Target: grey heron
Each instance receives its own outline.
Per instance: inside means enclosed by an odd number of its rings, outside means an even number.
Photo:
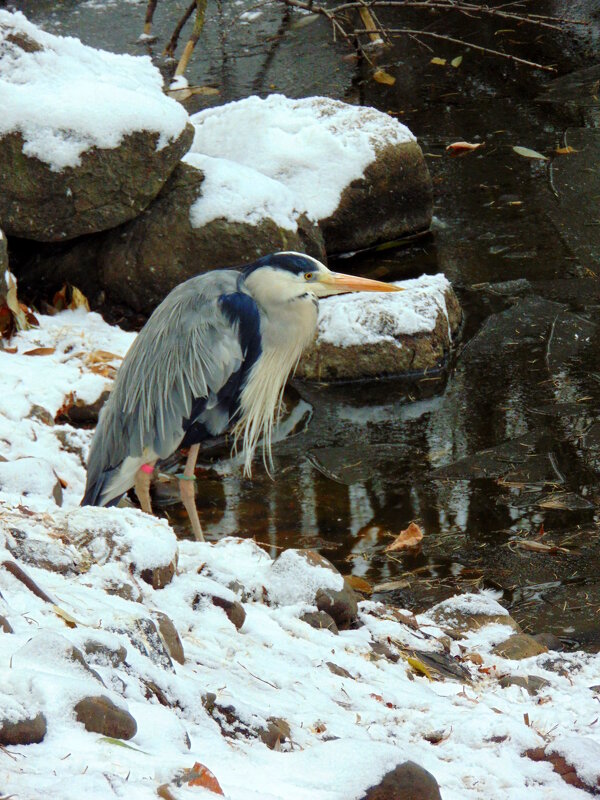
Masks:
[[[316,331],[318,298],[349,291],[400,291],[397,287],[373,280],[332,272],[317,259],[295,252],[279,252],[239,268],[215,270],[190,279],[176,287],[154,311],[129,350],[117,374],[114,387],[100,415],[89,453],[86,489],[81,505],[115,506],[129,489],[134,487],[143,512],[152,513],[149,489],[155,465],[182,447],[190,447],[184,471],[180,476],[180,493],[197,539],[204,539],[195,503],[194,472],[201,443],[231,431],[234,445],[243,444],[244,472],[249,477],[254,451],[262,437],[264,463],[271,463],[271,434],[280,409],[285,383]]]

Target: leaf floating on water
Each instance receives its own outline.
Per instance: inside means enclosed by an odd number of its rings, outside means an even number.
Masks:
[[[433,57],[430,61],[431,64],[439,65],[441,66],[445,66],[447,62],[446,59],[437,57]]]
[[[385,552],[401,549],[406,549],[413,548],[419,545],[423,538],[423,533],[417,523],[411,522],[407,529],[403,530],[393,542],[385,548]]]
[[[536,151],[526,147],[519,146],[515,146],[512,148],[514,152],[523,157],[540,160],[548,160],[548,157]]]
[[[556,148],[554,152],[559,155],[566,155],[579,152],[579,151],[570,146],[568,146],[564,147]]]
[[[373,592],[373,588],[369,582],[362,578],[355,575],[352,574],[344,576],[346,581],[351,587],[353,589],[363,594],[371,595]]]
[[[468,152],[476,150],[481,147],[486,143],[484,142],[476,143],[472,143],[464,141],[458,141],[448,145],[445,150],[448,151],[453,155],[462,155]]]
[[[390,85],[394,85],[397,79],[382,69],[377,69],[373,74],[373,79],[377,82],[383,84]]]
[[[460,55],[456,57],[450,62],[452,67],[457,68],[461,65],[463,59],[463,55]]]
[[[375,585],[373,588],[373,591],[378,593],[383,592],[393,591],[405,588],[410,585],[410,581],[406,579],[400,579],[396,580],[390,581]]]
[[[290,26],[290,30],[298,30],[303,28],[315,22],[319,19],[321,15],[309,13],[304,15]]]

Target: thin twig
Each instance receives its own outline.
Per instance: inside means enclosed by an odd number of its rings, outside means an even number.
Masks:
[[[153,17],[157,4],[158,0],[148,0],[148,3],[146,11],[144,28],[143,31],[144,36],[151,36]]]
[[[181,32],[186,23],[194,11],[196,6],[195,0],[192,1],[180,19],[175,28],[172,35],[163,52],[163,57],[173,57]]]

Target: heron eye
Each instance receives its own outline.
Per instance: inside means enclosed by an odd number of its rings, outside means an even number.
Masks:
[[[309,272],[304,274],[304,279],[308,281],[312,279],[313,275],[313,274]]]

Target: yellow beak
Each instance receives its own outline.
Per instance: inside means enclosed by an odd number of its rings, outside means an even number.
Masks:
[[[333,272],[329,272],[319,276],[319,282],[331,287],[340,292],[347,291],[352,292],[359,291],[382,292],[396,292],[403,291],[403,289],[383,282],[365,278]]]

